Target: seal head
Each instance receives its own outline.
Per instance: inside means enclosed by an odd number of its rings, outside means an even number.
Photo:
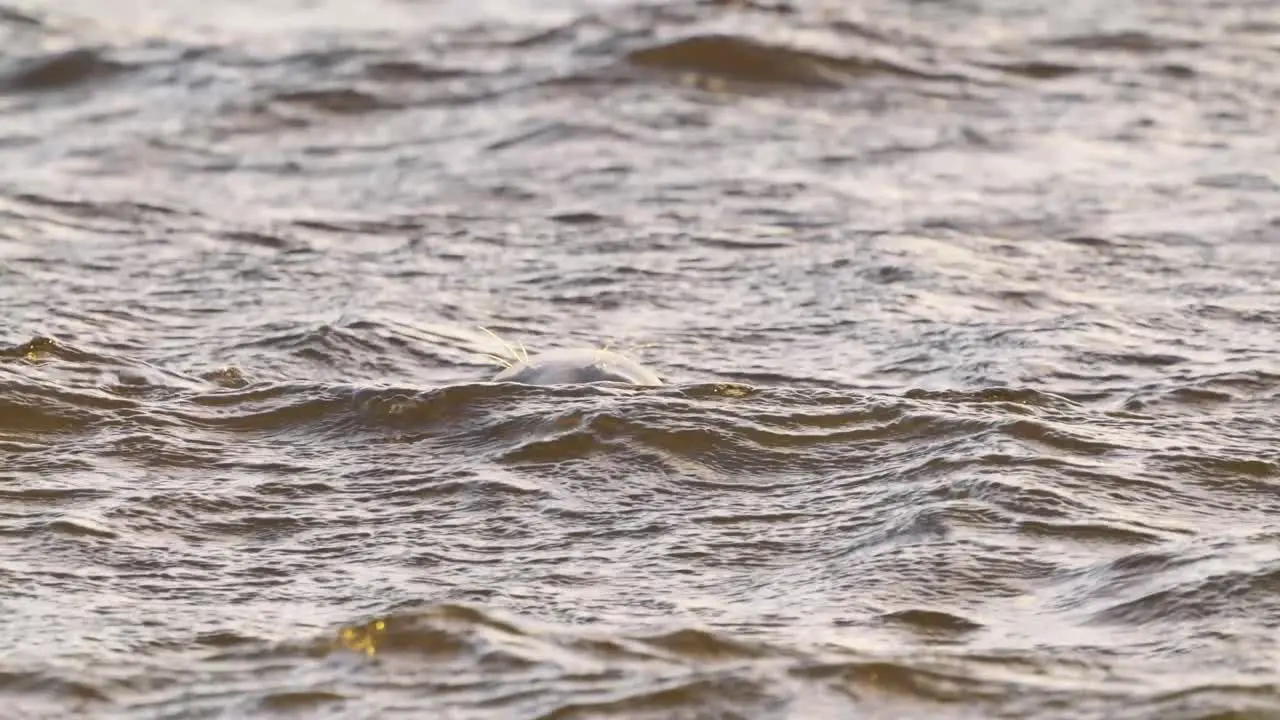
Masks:
[[[612,351],[600,349],[569,349],[548,351],[518,362],[508,367],[493,378],[493,382],[511,382],[538,385],[552,385],[608,382],[644,386],[659,386],[663,383],[656,373],[632,359]]]

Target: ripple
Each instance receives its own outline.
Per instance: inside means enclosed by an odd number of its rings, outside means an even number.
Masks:
[[[61,90],[92,82],[100,81],[124,72],[128,67],[110,59],[103,50],[78,48],[71,50],[14,61],[9,69],[0,69],[0,87],[11,91],[32,92]]]
[[[15,695],[21,704],[24,695],[39,694],[54,695],[72,699],[83,708],[83,703],[102,703],[111,701],[110,696],[102,689],[90,683],[62,678],[52,674],[40,672],[14,672],[0,671],[0,688]]]
[[[87,518],[68,518],[49,523],[47,527],[49,531],[75,537],[90,537],[106,539],[114,539],[118,537],[117,533]]]
[[[1087,71],[1084,67],[1040,60],[1041,61],[1019,61],[986,65],[1008,74],[1038,80],[1051,80],[1070,76]]]
[[[43,24],[37,17],[16,10],[6,6],[0,6],[0,20],[7,24],[28,27],[37,27]]]
[[[869,58],[840,58],[763,43],[753,39],[727,35],[707,35],[691,37],[656,46],[633,51],[627,55],[627,61],[638,67],[667,71],[701,73],[729,80],[818,89],[834,89],[844,87],[860,76],[876,74],[890,74],[904,77],[929,78],[931,74],[884,60]]]
[[[1055,38],[1050,44],[1089,50],[1120,51],[1143,53],[1160,52],[1173,49],[1194,49],[1201,46],[1201,42],[1195,39],[1160,35],[1144,31],[1129,30],[1107,33],[1095,33]]]
[[[276,95],[271,101],[341,115],[361,114],[396,107],[394,103],[367,93],[348,88],[325,90],[315,90],[284,92]]]
[[[613,2],[583,7],[458,5],[434,14],[395,0],[219,5],[86,3],[0,11],[0,144],[8,161],[0,173],[0,502],[0,700],[14,717],[449,715],[476,717],[1219,717],[1274,713],[1277,505],[1274,250],[1276,174],[1258,162],[1275,148],[1275,30],[1254,6],[1223,9],[1184,0],[1131,6],[1062,3],[985,12],[976,3]],[[497,386],[475,326],[496,328],[536,350],[579,343],[625,345],[671,380],[660,389]]]
[[[1246,617],[1258,610],[1275,612],[1279,604],[1272,599],[1276,587],[1280,586],[1280,571],[1271,563],[1266,563],[1261,567],[1253,566],[1241,571],[1212,572],[1206,566],[1203,577],[1190,580],[1168,582],[1164,587],[1150,588],[1131,599],[1112,604],[1092,615],[1093,622],[1122,624],[1132,626],[1186,622],[1195,622],[1208,615],[1221,618],[1232,617]]]
[[[966,633],[981,629],[983,625],[960,616],[941,611],[918,609],[909,609],[897,611],[883,615],[882,619],[886,622],[903,624],[919,632],[930,633]]]

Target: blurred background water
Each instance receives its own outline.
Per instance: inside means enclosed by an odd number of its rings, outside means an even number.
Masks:
[[[1155,0],[1131,3],[988,0],[440,2],[7,0],[0,17],[0,702],[14,718],[1280,718],[1280,298],[1276,243],[1280,238],[1280,13],[1270,1]],[[495,344],[480,325],[532,350],[609,344],[654,367],[668,385],[636,390],[491,384]]]

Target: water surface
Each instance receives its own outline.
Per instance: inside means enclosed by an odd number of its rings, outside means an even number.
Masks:
[[[0,614],[0,702],[23,718],[1266,718],[1280,716],[1280,337],[1279,12],[1266,2],[576,2],[137,2],[11,2],[0,13]],[[668,382],[661,389],[492,385],[494,343],[480,325],[532,350],[607,345],[646,362]]]

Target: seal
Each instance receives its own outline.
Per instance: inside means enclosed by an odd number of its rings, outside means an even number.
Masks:
[[[636,361],[608,349],[573,349],[552,350],[530,357],[526,355],[510,364],[493,378],[493,382],[509,382],[538,385],[551,385],[608,382],[644,386],[659,386],[663,384],[658,374]]]

